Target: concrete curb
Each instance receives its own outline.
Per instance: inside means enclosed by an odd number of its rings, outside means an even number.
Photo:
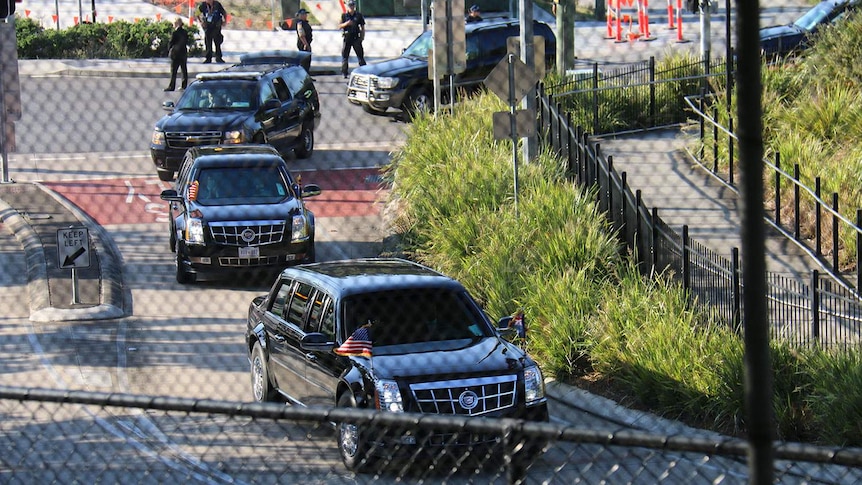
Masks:
[[[23,248],[27,264],[28,280],[28,304],[30,311],[30,321],[37,322],[90,320],[120,318],[124,316],[124,287],[121,268],[117,263],[119,252],[103,228],[81,211],[37,182],[35,186],[47,193],[61,204],[89,229],[91,241],[99,256],[100,272],[100,305],[77,309],[58,309],[50,306],[47,269],[45,265],[46,257],[42,243],[36,231],[19,212],[0,199],[0,220],[7,224]]]

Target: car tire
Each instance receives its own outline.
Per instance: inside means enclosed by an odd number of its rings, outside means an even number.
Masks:
[[[308,158],[312,155],[314,147],[314,133],[310,124],[306,122],[303,126],[298,142],[294,151],[297,158],[302,159]]]
[[[426,89],[419,87],[411,91],[404,104],[403,109],[407,115],[411,118],[421,113],[427,113],[433,111],[433,99]]]
[[[175,172],[170,170],[167,170],[157,169],[157,173],[159,180],[168,182],[173,181]]]
[[[271,382],[268,370],[268,364],[260,343],[256,342],[253,347],[250,368],[252,391],[252,396],[256,402],[278,402],[278,394]]]
[[[340,455],[345,466],[348,470],[358,473],[363,473],[373,467],[374,461],[369,452],[371,449],[362,428],[356,424],[343,422],[337,424],[336,435],[337,443]],[[345,392],[338,400],[337,407],[345,407],[355,408],[356,406],[350,392]]]
[[[179,242],[176,246],[176,256],[175,260],[176,270],[176,281],[180,284],[193,284],[196,280],[196,275],[185,270],[183,262],[183,252],[180,247]]]
[[[169,245],[171,252],[176,252],[176,243],[177,245],[176,230],[172,223],[170,229],[169,241]]]

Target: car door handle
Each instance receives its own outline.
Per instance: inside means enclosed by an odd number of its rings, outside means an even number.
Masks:
[[[316,355],[312,353],[307,353],[305,354],[306,360],[313,362],[316,362],[318,359]]]
[[[283,336],[279,335],[274,335],[272,339],[279,343],[283,343],[285,342],[285,338]]]

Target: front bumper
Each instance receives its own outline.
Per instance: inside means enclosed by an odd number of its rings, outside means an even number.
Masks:
[[[385,111],[389,108],[400,109],[403,104],[407,91],[406,89],[380,89],[374,86],[372,81],[365,77],[354,76],[352,76],[348,85],[347,94],[348,101],[354,104],[370,106],[374,111]]]
[[[186,272],[201,275],[213,276],[230,274],[245,270],[260,271],[275,270],[302,263],[311,262],[312,248],[312,241],[297,243],[289,243],[247,247],[241,247],[212,244],[204,246],[186,246],[180,259]]]

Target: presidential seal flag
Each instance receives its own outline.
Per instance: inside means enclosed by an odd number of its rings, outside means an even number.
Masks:
[[[335,353],[345,356],[355,356],[372,357],[372,344],[369,330],[371,324],[366,324],[356,329],[354,332],[344,343],[334,350]]]

